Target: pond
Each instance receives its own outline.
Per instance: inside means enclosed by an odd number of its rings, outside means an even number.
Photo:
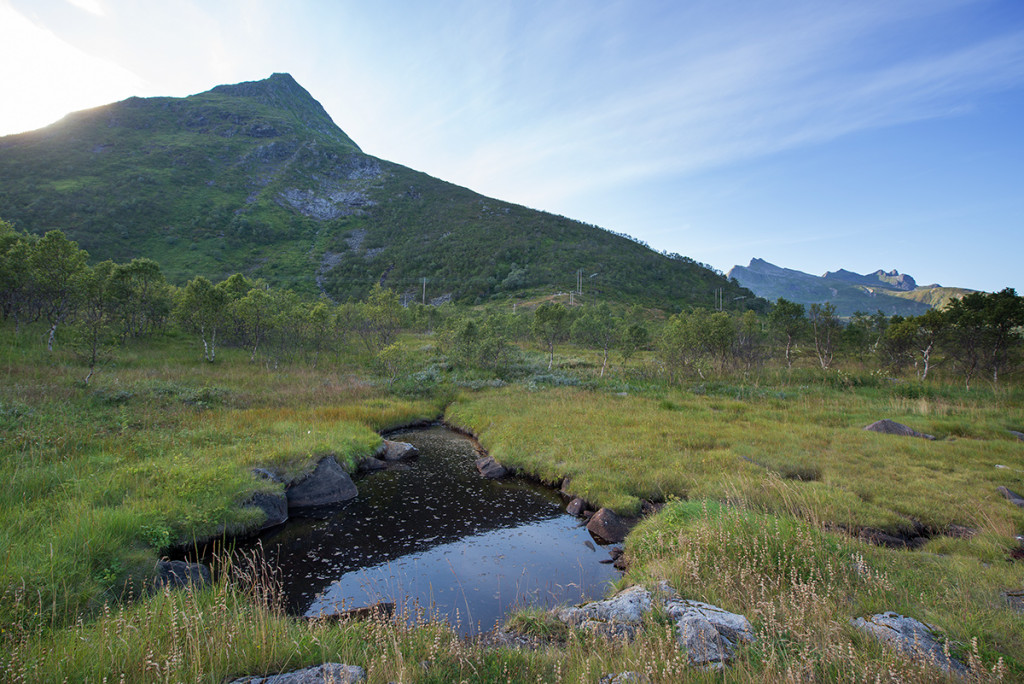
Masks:
[[[541,485],[514,478],[491,481],[480,476],[473,463],[477,457],[474,441],[443,426],[389,434],[391,440],[411,443],[419,449],[421,456],[357,478],[358,497],[342,505],[295,514],[287,523],[243,544],[247,547],[260,543],[268,560],[279,568],[290,612],[313,617],[389,601],[410,618],[422,612],[447,620],[466,635],[491,628],[513,608],[573,603],[602,596],[619,574],[608,562],[608,552],[595,544],[579,520],[566,514],[560,493]]]

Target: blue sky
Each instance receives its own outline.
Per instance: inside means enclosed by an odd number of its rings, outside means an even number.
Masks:
[[[1009,286],[1024,290],[1024,29],[1022,0],[695,1],[679,2],[472,1],[404,2],[41,0],[0,0],[0,79],[6,100],[0,110],[0,135],[40,127],[72,111],[137,95],[188,95],[219,84],[263,78],[275,71],[288,71],[320,101],[335,120],[366,152],[497,197],[631,234],[658,249],[677,252],[725,270],[756,257],[803,271],[899,269],[925,284],[934,282],[990,290]]]

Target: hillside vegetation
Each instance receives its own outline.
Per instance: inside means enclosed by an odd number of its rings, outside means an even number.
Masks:
[[[337,301],[364,296],[377,282],[411,298],[469,302],[551,294],[576,289],[578,271],[583,270],[583,298],[634,303],[676,310],[688,305],[713,306],[717,297],[728,308],[764,307],[749,291],[685,257],[660,254],[630,239],[580,222],[496,200],[364,153],[338,128],[315,99],[287,74],[276,74],[265,80],[220,87],[185,98],[135,98],[71,115],[46,129],[0,138],[0,216],[35,234],[59,227],[96,260],[156,259],[170,282],[180,284],[196,274],[218,281],[236,272],[306,294],[325,293]]]

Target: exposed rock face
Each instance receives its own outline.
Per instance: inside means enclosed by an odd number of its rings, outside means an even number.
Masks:
[[[998,486],[997,491],[1008,500],[1015,505],[1024,509],[1024,497],[1012,490],[1011,490],[1004,486]]]
[[[291,207],[305,216],[321,221],[334,219],[354,214],[361,208],[373,204],[362,191],[335,189],[318,194],[311,190],[302,190],[295,188],[291,188],[279,194],[279,203]]]
[[[415,457],[419,455],[418,450],[411,444],[403,442],[396,442],[388,440],[383,440],[382,444],[376,455],[379,458],[389,462],[402,460]]]
[[[907,426],[888,419],[884,419],[875,422],[865,427],[864,430],[886,434],[916,437],[931,440],[935,440],[934,436],[918,432]]]
[[[269,493],[265,492],[255,492],[249,500],[246,505],[258,508],[267,516],[259,530],[263,530],[284,523],[288,518],[288,500],[284,492]]]
[[[353,684],[366,680],[366,674],[362,667],[333,663],[325,663],[321,665],[287,673],[265,676],[247,676],[233,680],[228,684]]]
[[[631,522],[623,518],[606,508],[600,508],[590,519],[586,528],[600,541],[611,544],[623,542],[632,526]]]
[[[482,476],[491,479],[498,479],[504,477],[508,474],[508,470],[494,459],[492,456],[486,456],[476,460],[475,465]]]
[[[729,612],[710,604],[682,599],[669,599],[665,604],[666,613],[676,621],[677,640],[679,644],[687,653],[691,662],[695,665],[702,666],[721,667],[732,656],[735,644],[752,642],[755,638],[750,624],[745,616]]]
[[[586,501],[579,497],[576,497],[567,505],[566,510],[569,515],[579,517],[587,507]]]
[[[307,507],[339,503],[355,497],[358,492],[348,473],[337,463],[333,456],[327,456],[320,460],[313,472],[300,481],[286,488],[288,507]]]
[[[913,618],[905,617],[894,612],[889,611],[884,613],[850,620],[854,627],[875,637],[886,646],[899,651],[912,660],[927,662],[938,667],[948,674],[965,675],[969,670],[960,662],[946,655],[941,644],[936,640],[932,630],[929,626]]]
[[[679,598],[671,587],[662,581],[654,594],[643,586],[631,587],[608,599],[573,607],[555,609],[553,613],[561,621],[571,626],[592,631],[607,638],[628,640],[633,638],[656,603],[661,603],[669,617],[676,622],[677,643],[687,654],[691,663],[698,667],[721,668],[732,657],[736,644],[753,642],[755,639],[751,625],[745,616],[729,612],[713,605]]]
[[[198,588],[208,585],[213,581],[210,570],[206,565],[197,563],[190,563],[183,561],[168,561],[162,560],[157,562],[156,570],[157,574],[153,585],[158,588],[166,586],[172,588],[180,588],[190,586]]]

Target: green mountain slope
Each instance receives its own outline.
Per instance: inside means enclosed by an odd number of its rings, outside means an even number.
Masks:
[[[760,296],[772,301],[782,298],[806,305],[814,303],[832,303],[840,316],[848,317],[859,311],[870,313],[880,310],[889,315],[915,316],[933,307],[943,307],[950,299],[961,297],[972,291],[961,288],[942,287],[938,285],[918,286],[912,277],[893,271],[887,272],[880,270],[870,274],[862,275],[841,269],[835,272],[827,272],[821,277],[795,270],[780,267],[755,257],[747,267],[734,266],[727,275]]]
[[[0,138],[0,216],[31,232],[60,227],[96,259],[125,260],[143,255],[158,260],[171,280],[179,283],[198,273],[217,279],[238,271],[307,293],[322,291],[339,300],[362,296],[377,281],[419,299],[426,278],[426,297],[472,302],[511,295],[543,294],[576,288],[578,270],[583,272],[584,296],[670,308],[692,305],[713,306],[718,289],[725,304],[736,308],[765,306],[752,293],[690,259],[662,255],[630,239],[576,221],[492,199],[365,153],[333,122],[317,101],[287,74],[276,74],[264,80],[223,86],[185,98],[136,98],[74,114],[42,130]]]

